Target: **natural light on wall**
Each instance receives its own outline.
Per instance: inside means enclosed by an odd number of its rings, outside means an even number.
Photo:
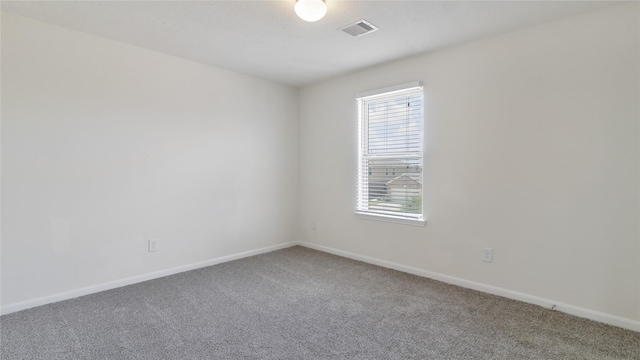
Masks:
[[[420,81],[388,88],[357,94],[359,125],[358,184],[357,215],[373,219],[405,223],[424,226],[423,207],[422,201],[423,197],[423,90]]]
[[[324,0],[296,0],[296,5],[295,3],[294,9],[298,17],[305,21],[309,22],[313,22],[317,21],[321,19],[326,15],[327,11],[327,7]]]

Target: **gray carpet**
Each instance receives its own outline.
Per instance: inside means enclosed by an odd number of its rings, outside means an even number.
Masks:
[[[1,359],[383,359],[640,359],[640,334],[534,306],[299,247],[278,251],[2,316],[0,322]]]

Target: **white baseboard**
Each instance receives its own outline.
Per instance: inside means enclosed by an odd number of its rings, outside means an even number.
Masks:
[[[116,288],[134,284],[192,270],[206,267],[243,258],[274,251],[297,245],[297,242],[289,242],[220,257],[158,271],[95,285],[25,301],[1,306],[0,311],[2,315],[11,313],[35,307],[78,297]]]
[[[379,259],[361,255],[320,245],[304,242],[299,242],[298,245],[371,264],[404,272],[483,292],[507,298],[524,302],[559,311],[576,316],[635,331],[640,332],[640,321],[637,321],[563,303],[527,294],[459,278],[399,264]]]
[[[239,259],[270,252],[298,245],[344,257],[436,280],[451,284],[524,302],[559,311],[580,317],[635,331],[640,332],[640,321],[628,319],[535,296],[442,274],[353,253],[320,245],[304,242],[289,242],[216,258],[199,262],[117,280],[25,301],[1,306],[0,311],[2,315],[95,293],[159,278]]]

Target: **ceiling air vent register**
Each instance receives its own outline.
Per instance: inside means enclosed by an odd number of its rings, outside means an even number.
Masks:
[[[357,37],[371,33],[379,30],[378,27],[363,19],[339,29],[340,30],[354,37]]]

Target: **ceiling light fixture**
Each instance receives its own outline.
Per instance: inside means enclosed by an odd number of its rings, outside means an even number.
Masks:
[[[298,17],[305,21],[310,22],[314,22],[319,20],[324,17],[327,11],[327,7],[324,0],[296,0],[296,5],[295,3],[294,9]]]

